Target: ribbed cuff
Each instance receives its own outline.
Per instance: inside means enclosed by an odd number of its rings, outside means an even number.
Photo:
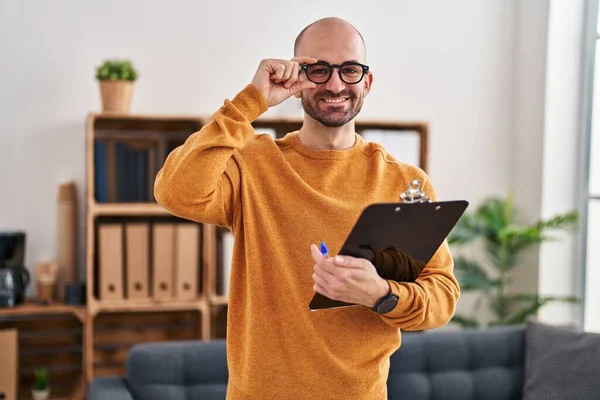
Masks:
[[[386,315],[391,316],[400,316],[405,315],[410,312],[413,307],[414,306],[406,301],[408,297],[408,290],[401,284],[392,280],[387,280],[391,290],[391,293],[398,297],[398,302],[396,307]]]
[[[234,106],[250,121],[253,121],[269,109],[266,99],[264,97],[254,85],[248,84],[245,88],[236,95],[231,101]]]

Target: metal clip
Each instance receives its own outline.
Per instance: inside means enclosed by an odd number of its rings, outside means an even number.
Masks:
[[[431,202],[431,199],[423,192],[421,188],[421,184],[420,180],[416,179],[411,181],[406,191],[402,192],[400,196],[401,201],[405,203],[420,203]]]

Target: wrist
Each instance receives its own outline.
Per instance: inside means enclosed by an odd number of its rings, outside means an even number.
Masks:
[[[264,96],[258,88],[254,84],[249,84],[230,101],[249,121],[253,121],[269,109],[269,107]]]
[[[371,308],[374,307],[377,302],[381,299],[386,296],[391,292],[391,288],[388,281],[382,278],[381,277],[378,281],[378,289],[375,293],[370,306]]]

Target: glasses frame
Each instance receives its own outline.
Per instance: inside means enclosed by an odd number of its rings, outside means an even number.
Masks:
[[[341,81],[347,84],[357,84],[361,82],[366,74],[369,72],[369,66],[353,61],[347,61],[340,64],[330,64],[324,61],[320,61],[310,64],[304,64],[299,67],[306,73],[307,79],[312,82],[318,84],[324,84],[328,82],[331,78],[333,74],[333,71],[336,67]],[[308,72],[308,68],[315,65],[319,65],[329,67],[329,75],[326,80],[320,82],[316,82],[310,79]],[[341,72],[342,68],[349,65],[357,66],[361,67],[362,74],[359,80],[355,82],[347,82],[343,77]]]

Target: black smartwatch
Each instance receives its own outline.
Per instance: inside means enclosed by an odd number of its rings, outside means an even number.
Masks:
[[[372,310],[380,314],[384,314],[388,313],[393,310],[396,306],[398,302],[398,297],[392,293],[391,288],[387,295],[378,300],[376,304],[372,308]]]

